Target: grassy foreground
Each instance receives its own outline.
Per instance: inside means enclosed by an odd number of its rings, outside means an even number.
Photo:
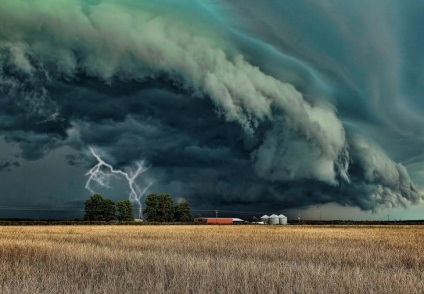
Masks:
[[[420,226],[371,226],[365,227],[351,226],[327,227],[295,226],[137,226],[23,226],[0,227],[0,293],[424,293],[424,228]]]

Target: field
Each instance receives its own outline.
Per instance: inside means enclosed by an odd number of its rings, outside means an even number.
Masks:
[[[272,226],[176,226],[10,226],[0,227],[0,293],[424,293],[424,227],[420,226]]]

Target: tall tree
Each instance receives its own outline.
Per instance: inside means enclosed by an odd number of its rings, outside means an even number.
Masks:
[[[122,200],[124,201],[119,201],[116,206],[117,206],[117,214],[118,220],[123,221],[134,221],[133,211],[133,207],[131,202],[128,200]]]
[[[145,202],[145,207],[144,212],[148,215],[147,219],[150,221],[163,222],[169,222],[174,221],[174,203],[172,197],[168,194],[149,194]]]
[[[157,221],[157,214],[159,206],[159,199],[157,194],[153,194],[153,193],[148,195],[145,201],[145,208],[143,212],[147,214],[147,219],[150,221]]]
[[[115,215],[116,211],[115,204],[112,200],[103,198],[100,194],[96,194],[92,196],[91,195],[90,199],[85,202],[85,211],[84,220],[93,221],[108,221],[116,219]]]
[[[104,206],[104,220],[107,221],[116,220],[116,207],[115,203],[111,200],[109,199],[105,199]]]
[[[188,201],[184,200],[181,200],[175,207],[175,220],[179,222],[188,222],[193,221],[193,217],[192,217],[190,205]]]
[[[175,220],[174,217],[175,213],[174,206],[174,202],[172,198],[169,194],[160,194],[159,197],[159,213],[161,216],[160,222],[171,222]]]

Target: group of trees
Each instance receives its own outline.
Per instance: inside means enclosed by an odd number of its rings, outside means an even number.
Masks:
[[[186,200],[181,201],[175,205],[173,198],[168,194],[149,194],[145,202],[145,208],[143,212],[147,215],[147,220],[155,222],[188,222],[192,221],[190,205]],[[84,220],[91,221],[110,221],[114,220],[125,221],[132,221],[134,220],[132,203],[128,200],[119,201],[115,204],[112,200],[104,198],[100,195],[96,194],[90,197],[90,199],[85,202],[85,211]]]
[[[144,213],[146,213],[148,221],[161,222],[188,222],[192,221],[192,217],[191,213],[190,204],[185,200],[180,201],[179,203],[175,204],[172,197],[168,194],[151,194],[146,197]]]
[[[126,221],[134,221],[133,212],[133,208],[131,202],[127,200],[120,201],[115,204],[112,200],[103,198],[101,195],[96,194],[92,196],[85,203],[85,211],[84,220],[93,221],[109,221],[113,220]]]

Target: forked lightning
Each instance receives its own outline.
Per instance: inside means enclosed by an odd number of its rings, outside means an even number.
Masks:
[[[89,170],[85,175],[89,177],[86,183],[85,188],[89,190],[91,193],[95,193],[91,187],[92,182],[94,182],[105,188],[110,188],[109,184],[111,177],[120,178],[124,178],[128,182],[129,190],[130,188],[129,201],[137,203],[139,210],[139,218],[142,218],[142,205],[140,200],[149,188],[152,183],[150,183],[143,189],[136,183],[136,179],[142,174],[148,170],[143,161],[137,163],[136,169],[132,169],[128,173],[118,169],[114,169],[113,166],[107,163],[96,153],[94,149],[90,147],[91,152],[98,162],[94,167]]]

